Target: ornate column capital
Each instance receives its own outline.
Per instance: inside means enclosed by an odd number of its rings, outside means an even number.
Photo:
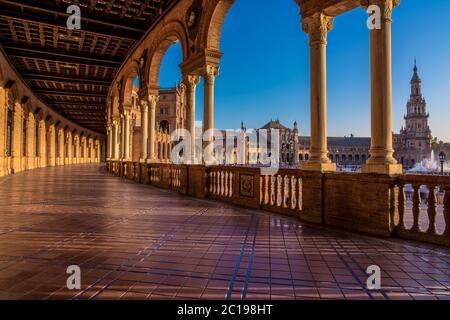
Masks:
[[[143,99],[141,101],[140,99],[140,104],[141,112],[144,113],[148,112],[148,108],[149,104],[147,100]]]
[[[394,8],[400,5],[400,0],[362,0],[360,5],[366,9],[373,5],[378,6],[383,14],[383,16],[385,20],[390,22],[392,19],[392,12]]]
[[[209,84],[214,84],[215,78],[218,76],[219,72],[219,67],[212,65],[206,65],[204,70],[203,74],[205,81]]]
[[[156,108],[156,106],[159,101],[159,96],[157,95],[149,94],[148,99],[149,105],[150,103],[150,108]]]
[[[200,82],[200,77],[197,75],[187,75],[183,77],[183,81],[186,86],[190,89],[195,89],[195,88]]]
[[[333,26],[333,22],[334,18],[330,16],[325,15],[324,13],[320,12],[306,18],[302,19],[302,27],[303,31],[309,35],[310,41],[310,45],[315,45],[319,44],[326,45],[327,43],[327,33],[332,30]]]

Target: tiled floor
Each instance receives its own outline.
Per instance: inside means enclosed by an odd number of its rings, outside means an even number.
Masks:
[[[0,179],[0,299],[285,299],[450,299],[450,250],[398,240],[382,240],[305,225],[292,218],[233,207],[221,203],[186,198],[171,192],[133,183],[110,176],[97,166],[75,166],[40,169]],[[366,267],[375,264],[382,268],[382,291],[370,291],[366,289]],[[68,265],[80,265],[82,273],[82,291],[69,291],[66,287]]]

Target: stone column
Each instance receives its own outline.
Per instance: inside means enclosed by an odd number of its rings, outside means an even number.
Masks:
[[[36,140],[36,127],[34,115],[31,113],[29,113],[28,117],[26,135],[27,133],[27,153],[26,151],[27,159],[27,170],[31,170],[35,168],[35,154],[36,156],[35,148],[37,148],[37,146],[35,146]]]
[[[48,134],[48,143],[47,141],[48,149],[48,166],[55,166],[56,164],[56,143],[55,145],[56,137],[56,128],[54,124],[49,125]]]
[[[185,159],[187,163],[195,164],[196,152],[196,129],[195,125],[196,121],[196,88],[200,81],[200,77],[196,75],[189,75],[184,77],[184,82],[187,89],[186,93],[187,95],[187,125],[186,129],[189,131],[190,137],[190,144],[191,146],[190,155],[185,155],[189,158]]]
[[[333,18],[321,13],[316,13],[311,16],[303,19],[303,31],[308,33],[310,42],[310,76],[311,104],[310,108],[311,114],[311,134],[310,157],[308,161],[304,166],[304,170],[327,172],[331,172],[336,170],[336,164],[332,163],[328,157],[327,138],[327,96],[326,59],[327,33],[333,28]]]
[[[203,130],[203,134],[202,138],[203,142],[203,152],[207,146],[214,142],[214,133],[210,131],[206,137],[205,134],[208,130],[214,130],[214,107],[215,79],[218,74],[218,67],[207,65],[204,71],[204,107]]]
[[[130,142],[131,124],[131,112],[129,111],[124,111],[124,160],[126,161],[130,161]]]
[[[113,127],[112,125],[113,133],[113,159],[117,161],[118,160],[120,159],[119,150],[119,120],[113,120]]]
[[[23,151],[22,153],[22,140],[23,114],[22,109],[19,103],[15,104],[13,119],[13,127],[12,150],[11,163],[12,169],[12,173],[16,173],[21,171],[22,169],[21,163]]]
[[[113,154],[113,133],[112,124],[110,123],[108,123],[107,130],[107,161],[112,160]]]
[[[66,164],[73,164],[72,144],[72,134],[73,133],[69,132],[67,134],[67,160]]]
[[[376,5],[380,7],[382,12],[380,29],[373,28],[370,32],[371,62],[371,145],[370,153],[372,155],[362,169],[362,173],[395,174],[402,174],[403,170],[401,165],[394,159],[393,154],[394,153],[392,139],[392,82],[391,27],[392,19],[391,19],[393,8],[399,4],[400,0],[369,0],[368,5]]]
[[[74,159],[76,164],[80,164],[81,161],[80,160],[81,157],[80,152],[80,137],[78,133],[75,136],[74,142],[75,144],[75,159]]]
[[[39,151],[39,164],[40,168],[46,167],[47,165],[47,145],[46,143],[47,129],[46,125],[45,120],[40,120],[38,129],[39,131],[39,147],[38,145]]]
[[[148,150],[148,158],[146,162],[151,163],[156,161],[155,151],[156,131],[156,109],[159,98],[157,95],[154,95],[150,94],[148,99],[149,103],[149,122],[148,127],[149,125],[148,142],[149,143]]]
[[[148,109],[148,101],[142,100],[140,101],[141,111],[141,150],[140,161],[142,162],[146,162],[148,157],[148,125],[149,120]]]
[[[125,143],[125,119],[124,114],[122,114],[120,120],[120,144],[119,148],[120,152],[120,160],[123,161],[125,156],[124,157]]]
[[[82,162],[84,164],[88,163],[88,140],[86,136],[84,136],[82,142],[83,147]]]
[[[7,175],[7,173],[5,169],[6,147],[6,134],[7,122],[6,89],[5,91],[3,87],[0,87],[0,177]]]
[[[96,163],[101,163],[101,143],[99,139],[97,138],[95,141],[95,153]]]
[[[58,130],[58,146],[59,150],[58,165],[62,166],[63,165],[65,164],[65,139],[64,130],[65,129],[61,128],[59,129]]]

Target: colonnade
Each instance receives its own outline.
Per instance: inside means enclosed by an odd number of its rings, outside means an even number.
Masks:
[[[392,125],[392,93],[391,18],[393,9],[399,4],[400,0],[365,0],[360,3],[365,9],[375,4],[380,10],[380,26],[370,30],[371,106],[371,142],[370,157],[363,166],[363,173],[394,174],[402,174],[402,166],[393,158]],[[334,16],[328,16],[322,8],[309,12],[302,17],[302,30],[308,34],[310,50],[310,83],[311,141],[309,158],[302,169],[309,171],[331,172],[336,170],[336,164],[331,161],[327,144],[327,36],[333,27]],[[203,144],[203,149],[213,141],[214,117],[214,89],[219,63],[222,53],[217,50],[219,35],[213,31],[206,44],[214,43],[214,47],[204,49],[204,58],[201,54],[192,59],[188,59],[181,64],[183,82],[186,86],[187,122],[186,127],[191,135],[191,145],[195,146],[195,114],[196,88],[202,76],[204,80],[204,100],[203,133],[209,132]],[[147,88],[140,88],[142,92],[150,92],[140,100],[142,137],[141,146],[141,161],[150,163],[157,161],[155,147],[155,113],[158,94],[148,89],[159,87],[154,83],[150,83]],[[130,121],[129,113],[125,107],[119,106],[120,117],[110,119],[108,132],[109,160],[130,161],[130,139],[129,135]],[[211,18],[211,22],[205,24],[207,30],[219,30],[225,17]],[[194,163],[195,149],[191,147],[190,163]],[[226,15],[226,10],[219,10],[219,14]],[[299,6],[306,5],[303,1],[298,0]],[[159,58],[159,51],[155,51],[155,56]],[[150,76],[151,81],[158,77]],[[231,7],[233,1],[227,1]],[[150,61],[157,58],[150,57]],[[153,44],[157,48],[159,44]]]
[[[90,163],[99,163],[101,159],[101,142],[100,137],[88,136],[58,122],[53,122],[50,117],[38,109],[34,109],[28,105],[26,98],[21,101],[11,96],[8,88],[0,87],[0,176],[2,176],[43,167]]]

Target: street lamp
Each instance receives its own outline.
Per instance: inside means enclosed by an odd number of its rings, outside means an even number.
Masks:
[[[441,165],[441,173],[443,176],[444,172],[444,164],[446,157],[445,153],[444,152],[440,152],[439,157],[439,158]]]

